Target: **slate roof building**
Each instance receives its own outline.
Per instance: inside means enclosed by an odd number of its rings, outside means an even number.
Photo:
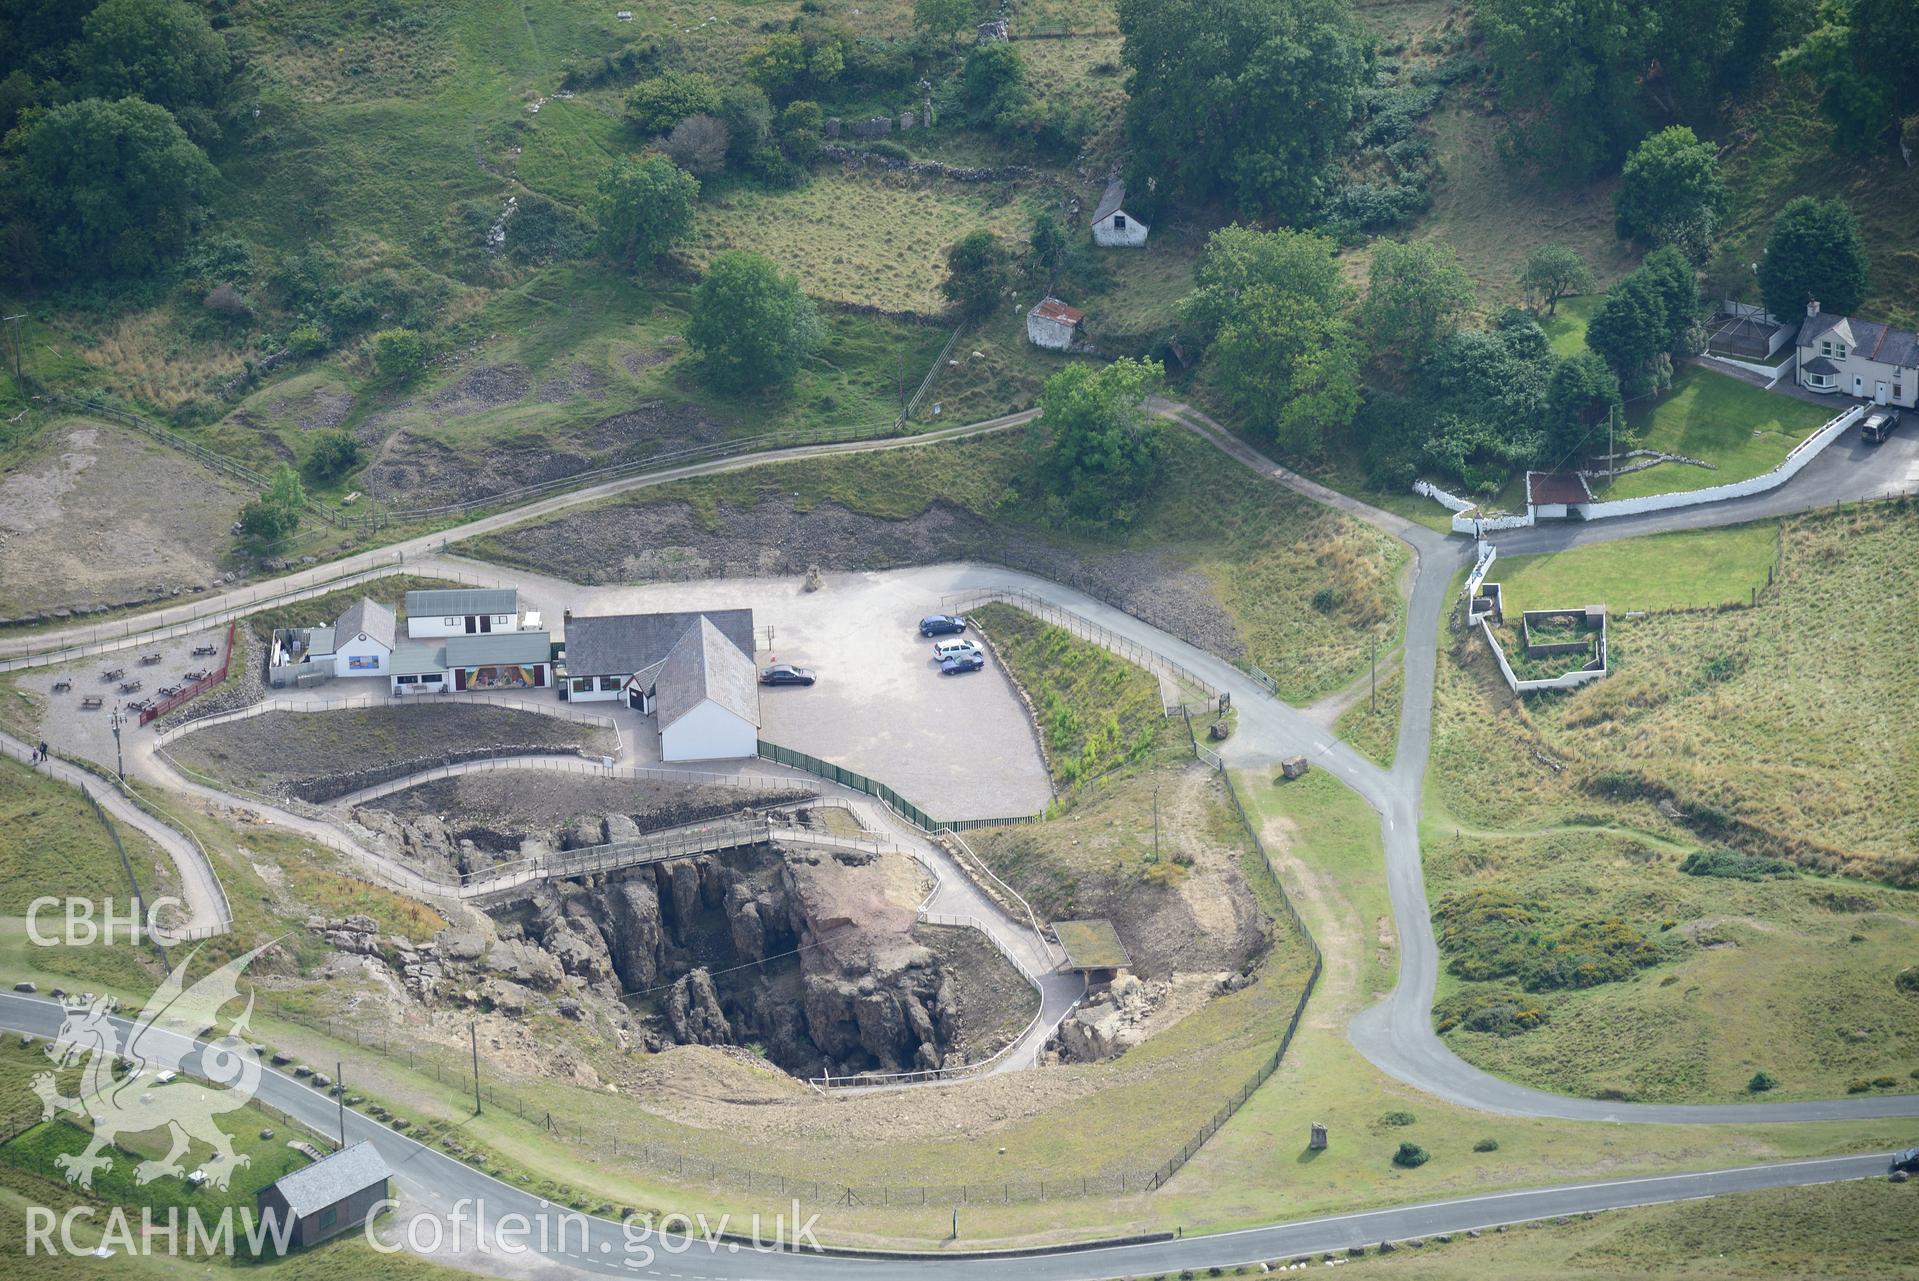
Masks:
[[[1145,245],[1150,230],[1147,224],[1128,214],[1124,207],[1126,192],[1124,183],[1118,177],[1110,180],[1091,220],[1095,243],[1104,247],[1137,247]]]
[[[568,616],[565,620],[563,697],[571,701],[621,700],[635,710],[656,714],[664,760],[728,759],[756,755],[759,718],[752,611],[747,608],[601,616]]]
[[[516,630],[519,612],[517,588],[459,588],[409,591],[405,597],[408,637],[417,639]]]
[[[371,1141],[363,1140],[261,1188],[256,1194],[256,1205],[264,1224],[270,1214],[275,1225],[293,1221],[286,1242],[290,1248],[307,1247],[363,1225],[387,1196],[391,1171]]]
[[[1862,318],[1823,313],[1817,300],[1810,302],[1797,339],[1798,381],[1803,388],[1823,394],[1849,395],[1877,403],[1912,408],[1919,403],[1919,334]]]
[[[332,627],[331,652],[335,676],[344,678],[387,674],[396,642],[396,617],[392,610],[363,596],[343,612]],[[317,660],[322,652],[310,642],[309,651]]]

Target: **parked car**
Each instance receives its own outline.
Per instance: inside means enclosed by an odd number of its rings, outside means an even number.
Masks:
[[[1897,1151],[1894,1155],[1891,1167],[1892,1171],[1904,1171],[1910,1173],[1919,1173],[1919,1147],[1913,1147]]]
[[[1900,410],[1878,406],[1867,413],[1861,428],[1862,441],[1875,444],[1883,443],[1898,426],[1901,418]]]
[[[972,653],[982,653],[981,645],[970,639],[940,641],[933,645],[934,658],[941,660],[949,657]]]
[[[789,685],[812,686],[816,680],[816,673],[811,669],[799,667],[791,664],[775,664],[760,671],[759,681],[763,686]]]
[[[951,675],[981,670],[985,666],[983,654],[978,651],[954,655],[940,660],[940,670],[943,675]]]
[[[919,624],[920,633],[925,637],[963,633],[968,628],[968,621],[962,617],[950,615],[933,615],[922,619]]]

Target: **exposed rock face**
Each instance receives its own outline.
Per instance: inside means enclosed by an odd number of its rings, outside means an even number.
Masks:
[[[707,970],[696,968],[676,981],[665,1003],[665,1014],[675,1039],[682,1044],[720,1045],[733,1043],[733,1031],[723,1011],[718,993]]]
[[[1060,1056],[1067,1061],[1094,1061],[1116,1057],[1146,1038],[1146,1022],[1165,998],[1170,985],[1162,979],[1146,983],[1133,975],[1123,975],[1106,991],[1086,1001],[1062,1022],[1057,1037]]]
[[[655,985],[665,961],[665,937],[657,891],[650,879],[618,881],[609,886],[606,897],[609,909],[606,925],[606,935],[613,965],[628,990],[641,990]]]

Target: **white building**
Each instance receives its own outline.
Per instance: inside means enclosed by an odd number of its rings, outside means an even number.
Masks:
[[[1592,494],[1583,476],[1576,472],[1548,472],[1528,471],[1526,475],[1528,510],[1535,519],[1561,519],[1572,515],[1575,507],[1592,501]]]
[[[546,631],[516,631],[402,642],[390,660],[391,688],[395,694],[461,691],[510,692],[549,688],[552,684],[552,641]]]
[[[1065,351],[1070,349],[1083,332],[1084,313],[1050,296],[1028,310],[1026,322],[1027,336],[1034,345],[1051,350]]]
[[[339,616],[328,636],[321,636],[328,629],[315,629],[309,642],[310,661],[316,661],[330,652],[335,678],[375,676],[388,674],[396,639],[396,619],[393,611],[363,596]],[[320,648],[323,639],[330,643],[324,651]]]
[[[513,631],[518,629],[517,589],[462,589],[412,590],[406,594],[407,635],[414,639]]]
[[[1919,335],[1870,320],[1822,313],[1818,301],[1810,301],[1797,340],[1797,364],[1799,385],[1817,393],[1849,395],[1877,403],[1912,408],[1919,402]]]
[[[655,684],[655,707],[663,760],[671,762],[734,759],[757,755],[759,718],[757,672],[753,660],[719,630],[709,618],[702,616],[681,637],[660,667]]]
[[[1140,247],[1147,243],[1149,225],[1129,215],[1123,207],[1126,193],[1124,183],[1116,178],[1109,182],[1092,218],[1092,229],[1095,243],[1104,247]]]

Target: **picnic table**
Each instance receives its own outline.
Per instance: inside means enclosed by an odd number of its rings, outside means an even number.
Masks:
[[[51,688],[53,693],[62,693],[70,691],[73,682],[68,678],[61,678],[54,683]]]
[[[123,694],[130,693],[140,690],[143,686],[143,681],[137,678],[123,681],[118,686],[119,692]]]
[[[215,644],[204,644],[195,647],[192,651],[192,656],[197,657],[201,657],[212,656],[218,652],[218,646]]]
[[[129,701],[126,705],[128,711],[136,713],[144,711],[153,705],[152,700],[146,699]]]
[[[204,679],[209,675],[209,669],[202,668],[189,671],[185,673],[184,678],[187,682],[192,682]]]
[[[144,666],[156,665],[162,661],[163,655],[158,652],[142,654],[139,658],[139,663]]]
[[[171,697],[179,693],[185,686],[181,684],[174,684],[176,685],[162,686],[158,691],[161,697]]]
[[[84,696],[82,703],[83,710],[95,710],[100,709],[103,705],[103,700],[101,696],[95,695]]]
[[[113,668],[105,670],[101,674],[102,681],[114,681],[122,678],[125,672],[125,668]]]

